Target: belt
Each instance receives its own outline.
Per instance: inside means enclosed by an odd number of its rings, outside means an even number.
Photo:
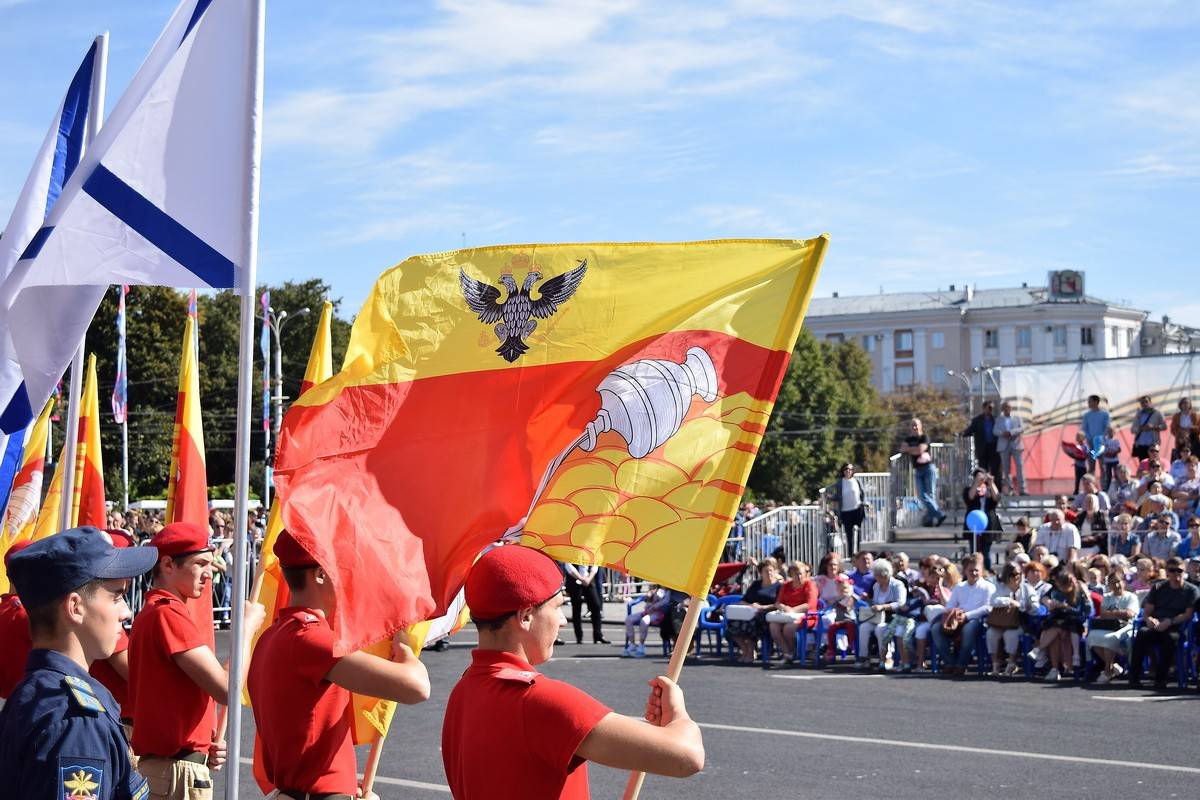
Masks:
[[[183,749],[170,757],[170,760],[179,761],[184,761],[203,765],[207,765],[209,756],[205,753],[188,749]]]
[[[316,793],[285,789],[280,788],[279,793],[295,800],[356,800],[351,795],[340,793]]]

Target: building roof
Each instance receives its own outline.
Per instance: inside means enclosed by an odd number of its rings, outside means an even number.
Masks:
[[[1132,311],[1142,311],[1129,306],[1086,295],[1083,300],[1052,300],[1046,287],[1031,287],[978,289],[968,293],[965,287],[954,291],[946,290],[812,298],[805,317],[810,318],[829,316],[957,309],[981,310],[985,309],[1027,307],[1042,305],[1096,305]]]

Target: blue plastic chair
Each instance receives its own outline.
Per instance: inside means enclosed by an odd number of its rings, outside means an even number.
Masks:
[[[739,594],[732,594],[721,597],[709,596],[710,608],[700,615],[698,622],[697,645],[697,652],[701,652],[706,639],[709,646],[714,647],[716,655],[721,656],[726,638],[726,624],[723,607],[727,605],[740,602],[743,596]],[[711,621],[707,618],[716,610],[717,621]],[[715,637],[715,648],[712,642]],[[732,647],[729,654],[733,655]]]

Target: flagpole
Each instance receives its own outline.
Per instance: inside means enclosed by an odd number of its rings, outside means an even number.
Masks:
[[[70,376],[67,411],[67,427],[64,463],[70,465],[63,473],[59,530],[65,530],[73,526],[74,521],[72,517],[75,476],[75,465],[79,420],[79,407],[81,400],[86,333],[80,342],[70,368]],[[89,111],[84,140],[84,153],[90,146],[100,129],[104,115],[105,89],[108,52],[108,32],[96,37],[96,72],[90,88]]]
[[[128,456],[128,433],[127,410],[126,412],[126,419],[121,423],[122,439],[122,467],[123,489],[123,497],[122,514],[127,513],[129,506],[129,479]]]
[[[690,650],[694,633],[696,629],[703,604],[703,599],[697,596],[691,596],[687,613],[678,634],[669,664],[667,677],[678,684],[685,659]],[[622,800],[637,800],[646,775],[644,772],[631,772],[626,787]]]
[[[246,177],[248,233],[242,255],[240,336],[235,477],[234,576],[232,607],[231,656],[229,675],[228,754],[225,800],[238,800],[241,747],[241,706],[243,661],[248,655],[240,645],[243,635],[245,602],[247,595],[247,521],[250,459],[250,438],[258,230],[261,150],[265,0],[255,0],[249,33],[252,51],[249,63],[251,86],[247,111],[249,130],[246,158],[248,169]]]

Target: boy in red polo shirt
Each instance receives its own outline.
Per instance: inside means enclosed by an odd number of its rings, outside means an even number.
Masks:
[[[0,708],[2,708],[13,689],[24,676],[28,656],[32,648],[32,643],[27,614],[18,596],[15,592],[0,595]],[[24,540],[11,545],[4,555],[6,569],[12,556],[31,544],[32,540]]]
[[[360,651],[340,658],[333,655],[333,632],[329,621],[336,613],[336,598],[328,573],[284,530],[273,545],[290,591],[290,606],[281,610],[275,622],[261,635],[251,658],[247,686],[251,698],[266,785],[259,784],[265,793],[277,787],[281,798],[354,798],[360,793],[348,711],[351,691],[407,704],[421,703],[429,697],[430,685],[425,667],[405,644],[394,643],[392,661]]]
[[[130,692],[134,721],[132,747],[139,760],[137,770],[149,780],[150,797],[163,800],[187,800],[193,788],[212,787],[210,769],[219,769],[225,758],[225,742],[215,740],[216,703],[228,704],[228,673],[209,646],[207,634],[199,628],[187,604],[200,597],[211,579],[213,553],[206,528],[183,522],[167,525],[152,538],[150,544],[158,549],[159,560],[154,568],[152,590],[147,594],[142,612],[136,617],[129,642]],[[266,615],[260,604],[247,603],[242,645],[245,649]]]
[[[466,601],[479,632],[479,645],[472,655],[472,664],[452,691],[447,705],[442,736],[443,761],[451,791],[456,800],[584,800],[588,799],[587,760],[621,769],[678,777],[688,777],[703,768],[704,752],[700,729],[686,714],[682,690],[664,675],[652,680],[645,718],[650,723],[617,714],[581,690],[539,674],[533,667],[550,659],[558,633],[563,625],[561,575],[555,563],[542,553],[516,544],[491,549],[475,563],[466,582]]]

